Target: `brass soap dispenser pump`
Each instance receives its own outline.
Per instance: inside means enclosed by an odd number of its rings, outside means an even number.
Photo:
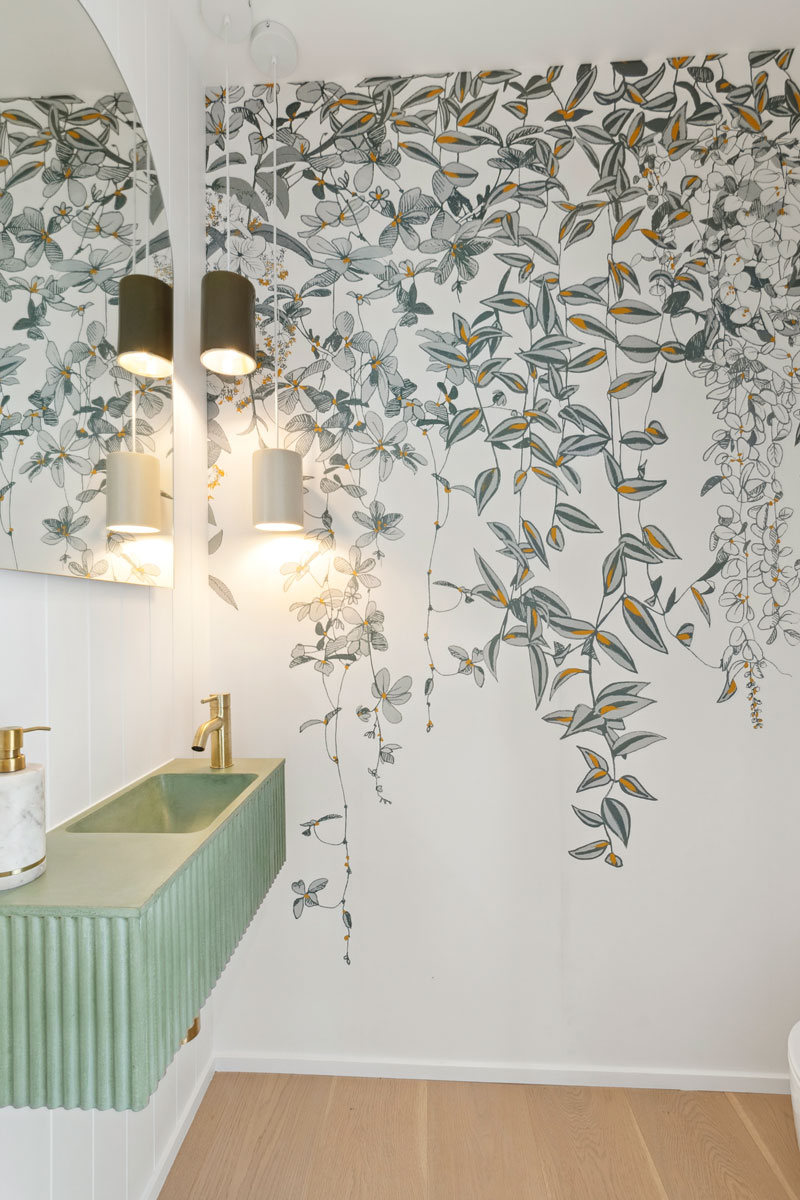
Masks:
[[[36,731],[50,731],[48,726],[24,727],[0,727],[0,891],[16,888],[33,880],[45,872],[46,862],[45,802],[44,767],[38,764],[27,765],[23,747],[24,734]]]

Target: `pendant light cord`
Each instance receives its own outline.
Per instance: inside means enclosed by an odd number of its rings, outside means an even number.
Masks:
[[[230,245],[231,233],[230,167],[229,130],[229,115],[230,111],[229,94],[229,38],[230,16],[226,13],[224,21],[225,59],[225,150],[226,180],[227,227],[226,234],[227,271],[231,270],[231,249]]]
[[[279,358],[278,347],[278,332],[279,328],[278,309],[277,227],[277,155],[278,151],[277,136],[278,114],[277,83],[277,60],[274,54],[272,58],[273,74],[273,168],[272,172],[273,194],[272,198],[273,204],[273,263],[274,319],[273,351],[274,363],[274,409],[276,449],[280,448],[278,365]]]
[[[133,209],[132,220],[132,246],[131,273],[135,273],[136,269],[136,263],[137,207],[136,189],[137,179],[137,143],[138,137],[137,118],[134,110],[133,123],[132,177],[132,205]]]
[[[146,141],[146,184],[145,193],[147,202],[146,206],[145,223],[145,273],[149,275],[150,243],[150,222],[151,200],[152,185],[151,166],[151,159],[149,141]]]
[[[132,244],[132,274],[136,274],[137,236],[137,171],[138,149],[138,131],[136,114],[134,109],[133,128],[133,153],[132,176],[133,223]],[[131,398],[132,450],[136,453],[136,379],[132,375]]]

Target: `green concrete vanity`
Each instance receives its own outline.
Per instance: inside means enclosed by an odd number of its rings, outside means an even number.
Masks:
[[[0,894],[0,1105],[137,1110],[145,1106],[285,860],[285,828],[283,759],[237,759],[232,768],[217,772],[195,759],[174,761],[47,834],[47,873],[25,887]]]

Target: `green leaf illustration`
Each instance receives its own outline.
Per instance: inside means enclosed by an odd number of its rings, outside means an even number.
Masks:
[[[662,736],[648,732],[629,732],[621,735],[614,744],[614,755],[619,756],[625,756],[638,751],[656,742],[665,740]]]
[[[612,341],[616,340],[615,336],[611,330],[590,314],[577,314],[568,318],[569,323],[575,327],[579,332],[586,333]]]
[[[480,408],[475,407],[461,410],[452,421],[448,429],[446,437],[446,444],[450,446],[476,433],[483,423],[483,415]]]
[[[216,595],[226,603],[238,610],[238,605],[229,587],[221,580],[210,574],[208,578],[209,585]]]
[[[679,559],[680,555],[677,552],[667,536],[658,526],[652,525],[644,525],[642,528],[643,535],[659,557],[663,559]]]
[[[538,645],[532,643],[528,646],[528,650],[531,674],[534,690],[535,700],[537,709],[545,692],[548,678],[549,662],[547,657]]]
[[[645,605],[630,595],[624,595],[622,602],[622,613],[626,624],[630,630],[639,640],[652,649],[667,654],[667,649],[657,625],[652,615]]]
[[[628,397],[633,395],[641,389],[644,385],[655,377],[655,372],[641,372],[619,375],[612,381],[608,389],[608,395],[616,397]]]
[[[618,545],[610,553],[603,562],[602,570],[604,594],[610,595],[624,584],[626,572],[623,548]]]
[[[637,778],[631,775],[623,775],[618,782],[620,787],[627,795],[638,798],[654,801],[657,798],[647,791]]]
[[[602,348],[592,348],[579,353],[570,361],[569,366],[570,371],[580,373],[594,370],[602,366],[607,360],[607,352]]]
[[[561,523],[570,531],[584,533],[602,533],[601,528],[584,512],[571,504],[560,502],[555,507],[555,515]]]
[[[664,488],[666,484],[665,480],[653,480],[634,478],[632,479],[623,479],[617,484],[615,489],[619,495],[626,499],[634,501],[641,501],[654,494]]]
[[[522,313],[531,306],[527,298],[520,293],[510,291],[483,299],[481,303],[493,310],[508,314]]]
[[[607,829],[621,840],[623,845],[627,847],[630,833],[631,823],[630,813],[625,804],[611,796],[605,796],[601,808],[601,815]]]
[[[590,622],[569,617],[563,617],[552,613],[549,617],[549,624],[555,632],[572,639],[584,639],[595,632],[595,626]]]
[[[649,305],[641,301],[630,299],[613,304],[609,309],[609,315],[619,322],[636,324],[643,323],[659,318],[660,313]]]
[[[573,804],[572,809],[581,822],[590,827],[602,827],[604,823],[602,818],[599,814],[589,810],[583,809]]]
[[[599,630],[595,637],[596,644],[618,665],[632,672],[636,670],[635,662],[625,647],[616,636],[606,631]]]
[[[601,841],[590,843],[569,851],[571,857],[581,860],[585,860],[597,858],[603,855],[609,847],[609,841]]]
[[[496,607],[508,607],[508,592],[499,577],[486,562],[476,549],[474,555],[480,572],[488,591],[487,599]]]
[[[500,486],[501,474],[497,467],[493,467],[480,472],[475,481],[475,494],[477,510],[479,516],[496,492]]]

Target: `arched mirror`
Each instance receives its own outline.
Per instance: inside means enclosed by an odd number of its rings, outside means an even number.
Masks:
[[[172,400],[170,379],[132,377],[116,363],[120,280],[134,269],[172,284],[170,242],[158,179],[141,122],[113,58],[78,0],[1,0],[3,67],[0,83],[0,568],[144,585],[172,586]],[[134,450],[157,457],[160,470],[160,532],[146,536],[106,529],[106,480],[109,457]]]

